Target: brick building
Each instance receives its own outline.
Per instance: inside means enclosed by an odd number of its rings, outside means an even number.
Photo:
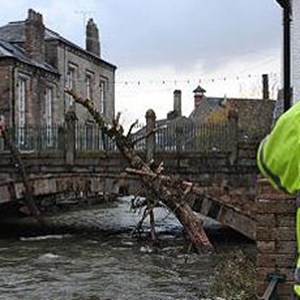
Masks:
[[[115,94],[114,90],[115,66],[101,59],[99,34],[97,26],[91,18],[86,25],[86,49],[81,48],[50,29],[46,28],[43,22],[43,16],[29,8],[27,19],[23,21],[11,22],[4,26],[0,27],[0,114],[5,116],[7,124],[11,127],[20,128],[30,125],[45,125],[50,129],[53,124],[63,123],[66,112],[70,110],[75,110],[78,119],[83,122],[91,120],[91,116],[83,108],[76,105],[71,97],[63,92],[65,86],[74,88],[83,96],[91,99],[108,120],[112,120],[115,108]]]

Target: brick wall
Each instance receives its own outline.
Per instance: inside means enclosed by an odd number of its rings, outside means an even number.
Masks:
[[[260,180],[258,183],[258,190],[256,202],[257,214],[257,273],[258,271],[257,282],[258,293],[261,297],[269,284],[265,281],[268,273],[278,273],[287,275],[287,282],[278,284],[279,300],[288,300],[292,299],[293,291],[293,276],[296,254],[295,229],[295,213],[296,211],[295,198],[277,190],[270,186],[266,180]]]

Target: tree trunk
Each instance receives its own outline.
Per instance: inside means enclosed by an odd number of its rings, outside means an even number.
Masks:
[[[14,165],[21,177],[22,181],[24,185],[24,196],[25,202],[29,210],[33,217],[35,217],[39,222],[43,224],[43,219],[39,210],[35,203],[33,195],[32,187],[29,180],[28,174],[27,174],[25,166],[23,162],[19,151],[14,145],[8,134],[6,127],[4,123],[4,119],[3,118],[0,122],[0,136],[2,135],[4,141],[11,153]]]
[[[111,128],[90,100],[81,98],[74,90],[65,89],[65,91],[73,97],[75,101],[85,107],[90,112],[94,119],[99,125],[104,133],[115,140],[118,148],[121,153],[128,161],[132,168],[141,171],[139,176],[146,188],[152,193],[153,197],[159,200],[171,210],[183,226],[195,248],[199,251],[202,250],[210,252],[213,251],[213,247],[208,238],[204,230],[202,220],[196,216],[189,205],[186,201],[186,185],[177,179],[169,177],[169,183],[166,179],[166,176],[161,175],[160,170],[155,172],[150,167],[135,151],[132,143],[129,138],[123,135],[123,129],[119,124],[119,113]]]

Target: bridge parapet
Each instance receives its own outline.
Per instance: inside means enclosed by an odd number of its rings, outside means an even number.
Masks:
[[[293,299],[293,274],[296,261],[295,220],[296,207],[295,198],[282,192],[276,190],[265,180],[259,180],[258,185],[258,191],[256,200],[257,216],[257,231],[256,235],[257,243],[257,289],[259,294],[262,295],[268,286],[267,275],[271,273],[286,274],[286,282],[278,284],[278,290],[279,299],[284,300]]]

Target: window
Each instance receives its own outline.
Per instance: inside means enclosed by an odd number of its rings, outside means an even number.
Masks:
[[[76,73],[77,67],[75,65],[71,64],[69,64],[67,76],[67,87],[70,89],[75,89],[76,87],[75,82],[76,84]],[[67,106],[74,106],[74,100],[72,96],[68,95],[67,96]]]
[[[90,99],[91,101],[93,97],[93,75],[90,73],[86,73],[86,98]]]
[[[99,109],[100,113],[105,115],[106,111],[106,82],[104,81],[100,81],[100,105]]]
[[[26,78],[20,77],[18,78],[17,93],[18,91],[17,101],[17,119],[18,117],[17,124],[17,132],[18,138],[17,136],[18,145],[24,145],[25,143],[25,136],[26,116],[26,106],[27,90],[26,88],[27,82]]]
[[[86,133],[86,150],[93,150],[94,138],[95,138],[94,131],[95,133],[94,129],[95,127],[93,123],[89,121],[87,121],[85,125]]]
[[[53,95],[53,89],[50,87],[46,87],[45,96],[45,113],[46,133],[46,142],[47,146],[52,146],[53,144],[53,131],[52,133],[53,127],[52,113]]]

